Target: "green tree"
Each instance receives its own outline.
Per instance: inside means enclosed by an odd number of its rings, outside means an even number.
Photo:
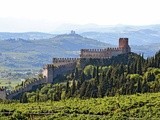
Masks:
[[[20,99],[20,102],[23,103],[27,103],[28,101],[27,94],[25,93],[27,92],[23,93]]]
[[[71,93],[72,97],[73,96],[76,90],[76,83],[74,79],[72,80]]]

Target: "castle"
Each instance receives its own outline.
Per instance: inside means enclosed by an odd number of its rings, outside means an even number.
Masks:
[[[53,83],[55,78],[60,75],[61,75],[72,72],[76,67],[80,60],[85,59],[108,59],[112,57],[112,56],[116,56],[120,54],[123,54],[131,52],[131,49],[128,43],[128,38],[119,38],[119,47],[115,48],[96,49],[81,49],[80,56],[79,58],[53,58],[53,62],[50,64],[45,65],[42,72],[43,78],[35,79],[37,80],[32,81],[28,84],[23,85],[22,87],[17,90],[13,90],[13,91],[6,92],[5,89],[0,89],[0,99],[14,99],[21,95],[22,93],[30,91],[36,86],[41,85],[39,84],[49,83]],[[73,32],[72,30],[71,34],[75,34],[74,30]]]
[[[131,49],[128,43],[128,38],[119,38],[119,47],[115,48],[96,49],[81,49],[80,56],[79,58],[53,58],[53,63],[51,64],[47,64],[44,68],[42,73],[44,78],[45,78],[48,83],[52,83],[54,78],[59,75],[66,73],[75,69],[76,65],[80,59],[107,59],[113,57],[111,56],[116,56],[120,54],[123,54],[131,52]]]

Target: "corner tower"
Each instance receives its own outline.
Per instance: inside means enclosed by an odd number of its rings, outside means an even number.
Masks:
[[[128,38],[119,38],[119,49],[122,49],[122,53],[127,53],[131,52],[131,49],[128,43],[129,39],[128,41]]]

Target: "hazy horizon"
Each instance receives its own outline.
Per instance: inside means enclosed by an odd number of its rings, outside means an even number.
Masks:
[[[110,25],[120,25],[118,24],[127,25],[141,26],[145,25],[160,24],[160,17],[157,12],[160,11],[159,0],[122,0],[120,1],[114,0],[66,0],[68,1],[62,0],[16,0],[12,1],[8,0],[2,0],[0,3],[0,32],[28,32],[32,31],[45,32],[53,32],[67,24],[71,24],[75,25],[82,26],[90,24],[103,25],[105,26]]]

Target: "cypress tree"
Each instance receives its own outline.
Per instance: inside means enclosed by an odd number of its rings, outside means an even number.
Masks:
[[[23,93],[20,99],[20,102],[23,103],[27,103],[28,101],[27,94],[25,93]]]
[[[37,89],[36,94],[35,101],[38,102],[39,102],[40,98],[39,93],[39,89]]]
[[[97,77],[96,76],[96,69],[94,65],[92,77],[93,78]]]
[[[71,93],[72,97],[73,96],[76,90],[76,84],[74,79],[72,82]]]
[[[137,62],[137,64],[136,73],[142,75],[142,62],[140,58],[139,58]]]
[[[75,73],[75,77],[73,78],[78,79],[79,73],[78,72],[78,68],[76,66]]]
[[[67,95],[70,88],[69,87],[69,81],[67,81],[65,91],[65,92]]]
[[[87,84],[87,82],[85,80],[81,86],[80,91],[80,98],[83,98],[86,90]]]
[[[85,75],[83,71],[80,77],[80,84],[82,84],[85,80]]]
[[[93,85],[89,82],[86,88],[84,96],[87,97],[91,97],[92,86]]]
[[[98,86],[99,83],[99,66],[97,66],[96,71],[96,82]]]
[[[136,92],[139,93],[141,93],[141,83],[140,79],[138,79],[137,84]]]

